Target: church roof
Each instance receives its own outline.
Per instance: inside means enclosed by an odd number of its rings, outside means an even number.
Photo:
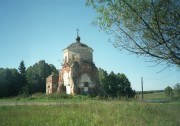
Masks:
[[[77,36],[76,40],[77,41],[69,45],[66,49],[69,49],[77,47],[82,47],[89,48],[93,50],[93,49],[89,47],[89,46],[85,44],[80,42],[80,38],[81,37]]]
[[[71,44],[66,48],[69,48],[79,47],[83,47],[90,48],[85,44],[80,42],[78,43],[76,42]]]

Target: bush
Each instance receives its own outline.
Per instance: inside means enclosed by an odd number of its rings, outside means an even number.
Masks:
[[[91,98],[91,96],[89,95],[76,95],[72,97],[74,98],[73,99],[86,100]]]
[[[177,99],[180,99],[180,83],[177,83],[174,87],[175,94]]]
[[[68,94],[64,93],[59,94],[58,92],[51,94],[47,96],[49,100],[50,99],[56,100],[59,99],[72,99],[73,96]]]

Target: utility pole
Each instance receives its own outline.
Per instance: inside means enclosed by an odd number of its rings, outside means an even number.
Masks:
[[[142,101],[144,97],[143,96],[143,77],[141,77],[141,81],[142,93]]]

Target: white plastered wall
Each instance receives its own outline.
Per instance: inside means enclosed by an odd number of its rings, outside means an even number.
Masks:
[[[78,86],[79,88],[83,88],[84,87],[84,83],[87,82],[88,82],[88,87],[93,88],[94,86],[94,85],[89,76],[87,75],[89,74],[84,73],[86,74],[81,75],[80,80]]]
[[[73,58],[76,62],[77,61],[81,59],[82,60],[86,60],[92,62],[93,62],[92,53],[93,51],[91,49],[84,47],[75,47],[73,48],[64,50],[64,61],[66,56],[67,57],[67,61],[69,61],[69,59],[73,60]]]

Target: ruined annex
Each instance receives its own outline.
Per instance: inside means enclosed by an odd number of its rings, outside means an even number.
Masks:
[[[88,46],[85,44],[81,43],[79,35],[77,34],[76,42],[70,44],[67,48],[63,49],[63,58],[64,60],[61,68],[58,75],[56,74],[52,74],[46,78],[46,94],[51,94],[56,92],[60,93],[65,92],[66,94],[70,94],[74,95],[78,94],[82,94],[97,95],[99,92],[99,79],[98,70],[93,61],[93,49]]]

